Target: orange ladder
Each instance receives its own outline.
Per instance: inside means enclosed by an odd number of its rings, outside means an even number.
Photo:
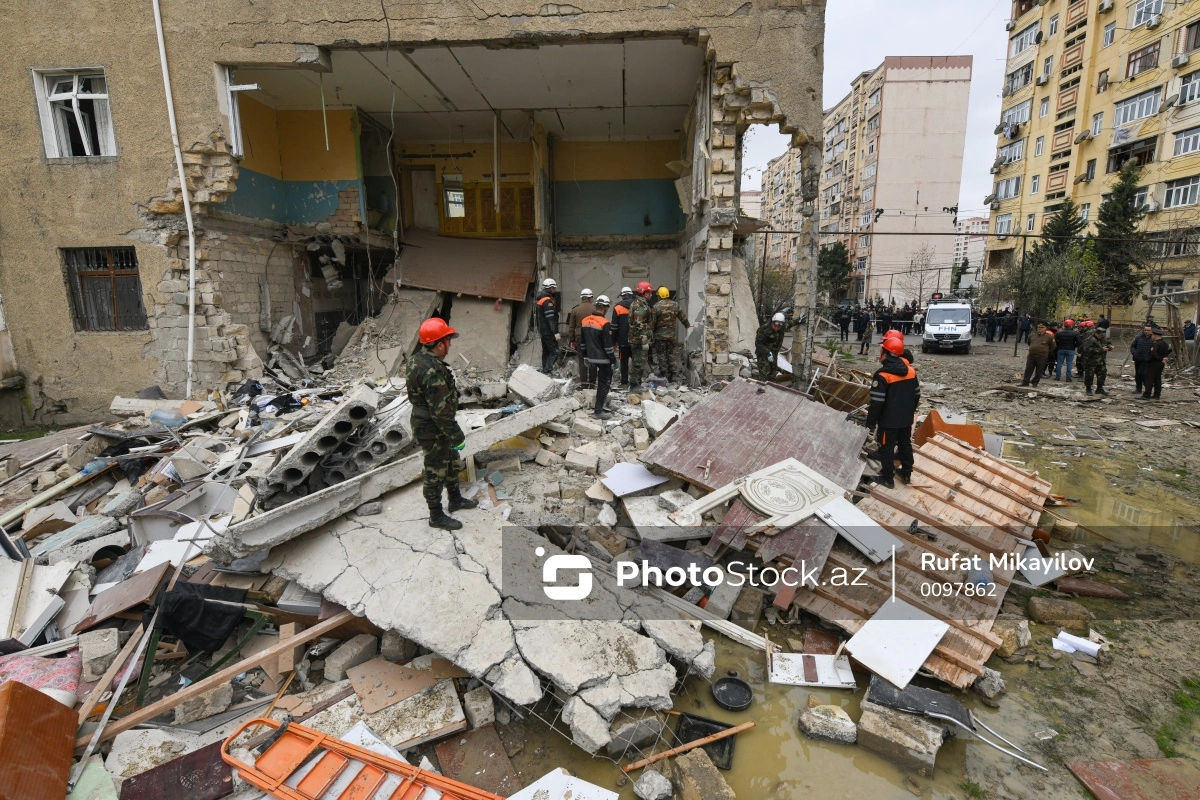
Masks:
[[[280,800],[418,800],[427,788],[442,791],[442,800],[504,800],[503,797],[422,769],[298,724],[257,717],[241,725],[222,743],[221,756],[248,783]],[[261,725],[274,728],[275,732],[263,746],[253,766],[241,761],[228,752],[234,741],[249,728]],[[330,794],[336,783],[357,767],[358,771],[337,795]],[[287,785],[299,769],[315,758],[315,762],[293,786]],[[385,784],[396,784],[399,777],[399,785],[390,790]]]

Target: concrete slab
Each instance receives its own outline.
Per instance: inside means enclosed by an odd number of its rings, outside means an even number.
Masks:
[[[474,370],[478,374],[503,378],[508,361],[513,304],[509,301],[497,302],[493,299],[464,296],[456,296],[453,301],[450,323],[458,332],[459,337],[453,342],[448,362],[459,370]]]
[[[509,376],[508,389],[510,395],[529,406],[535,406],[555,398],[561,394],[562,387],[551,378],[541,373],[536,369],[526,364],[522,364]]]

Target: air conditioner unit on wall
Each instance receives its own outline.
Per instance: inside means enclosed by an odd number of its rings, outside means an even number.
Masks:
[[[1113,0],[1101,0],[1098,6],[1098,11],[1102,13],[1113,10],[1114,4]]]
[[[1171,66],[1174,68],[1179,68],[1188,64],[1189,60],[1189,56],[1186,54],[1182,54],[1174,57],[1171,62]]]
[[[1015,21],[1008,21],[1005,26],[1005,30],[1009,32],[1013,31],[1015,29],[1016,25]]]
[[[1155,29],[1161,24],[1161,15],[1155,15],[1148,20],[1146,24],[1146,28],[1150,30]]]
[[[1143,210],[1148,213],[1153,213],[1159,211],[1159,204],[1155,201],[1151,200],[1143,206]]]
[[[1006,85],[1002,91],[1002,97],[1008,97],[1013,93],[1013,89],[1010,85]]]
[[[989,205],[990,210],[999,210],[1000,206],[1000,202],[994,202]]]
[[[1040,86],[1048,84],[1049,79],[1049,75],[1043,74],[1036,77],[1036,85]]]

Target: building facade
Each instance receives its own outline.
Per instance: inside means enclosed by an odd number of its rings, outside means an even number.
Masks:
[[[692,324],[687,344],[708,376],[735,375],[728,356],[733,236],[739,210],[740,139],[750,124],[779,125],[807,160],[807,197],[817,194],[824,3],[756,4],[731,18],[727,2],[697,0],[630,10],[599,1],[567,5],[501,0],[486,9],[458,0],[417,6],[352,0],[331,6],[306,0],[274,4],[162,0],[162,30],[181,151],[183,183],[177,170],[152,6],[89,2],[87,18],[122,24],[58,26],[39,4],[19,3],[1,31],[0,95],[9,110],[5,157],[0,164],[0,413],[9,424],[85,422],[104,414],[112,398],[156,383],[173,398],[186,390],[188,331],[195,341],[193,394],[256,375],[276,357],[295,366],[319,361],[337,328],[376,312],[397,283],[454,295],[454,311],[497,308],[504,316],[498,340],[516,351],[527,335],[533,286],[552,275],[569,295],[585,285],[600,293],[643,279],[676,287]],[[414,236],[444,269],[391,269]],[[503,240],[513,257],[477,262],[461,244],[472,239]],[[808,216],[807,253],[816,254],[815,214]],[[195,314],[189,313],[191,258],[195,261]]]
[[[958,267],[965,267],[957,287],[960,292],[977,290],[981,283],[985,265],[986,249],[990,220],[985,217],[975,217],[958,221],[956,227],[958,234],[955,239],[954,264]]]
[[[769,162],[763,173],[760,206],[760,218],[768,224],[767,232],[761,238],[765,241],[767,265],[778,268],[796,269],[802,253],[799,243],[799,226],[802,219],[804,202],[802,189],[803,179],[800,151],[790,148],[782,154]]]
[[[901,304],[911,300],[923,302],[929,293],[948,286],[953,255],[953,237],[927,235],[953,233],[959,195],[973,59],[969,56],[915,57],[889,56],[877,67],[854,78],[850,92],[824,115],[824,163],[820,180],[819,221],[822,245],[840,241],[848,248],[854,269],[847,296],[853,299],[881,299]]]
[[[1127,307],[1113,309],[1115,322],[1143,320],[1155,296],[1166,293],[1183,306],[1187,317],[1196,314],[1197,265],[1200,243],[1200,2],[1174,2],[1159,0],[1017,0],[1007,25],[1009,41],[1001,120],[998,127],[993,193],[984,200],[991,206],[988,269],[1014,263],[1020,256],[1021,239],[1012,233],[1037,233],[1068,196],[1078,205],[1093,234],[1097,212],[1122,165],[1132,160],[1141,167],[1144,228],[1162,243],[1153,245],[1145,296]]]

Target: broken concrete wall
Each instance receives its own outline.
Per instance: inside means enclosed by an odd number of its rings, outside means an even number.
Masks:
[[[162,196],[176,173],[158,63],[127,43],[155,40],[151,10],[109,0],[97,0],[88,6],[89,20],[122,20],[122,26],[64,26],[51,14],[20,14],[0,30],[6,57],[0,71],[0,99],[12,111],[6,143],[13,157],[0,164],[0,292],[5,298],[16,358],[26,375],[32,413],[40,420],[63,422],[100,416],[115,393],[161,381],[165,362],[178,363],[182,353],[149,330],[92,333],[74,330],[59,248],[135,246],[144,299],[165,280],[179,280],[176,242],[158,241],[158,228],[139,214],[139,208]],[[735,208],[734,173],[725,171],[738,125],[786,120],[786,127],[819,142],[824,4],[821,0],[741,3],[736,0],[689,0],[632,9],[616,0],[559,5],[533,0],[493,0],[380,7],[369,0],[348,0],[334,8],[314,0],[297,0],[284,6],[217,0],[204,4],[165,0],[162,11],[182,147],[231,171],[237,162],[210,137],[230,129],[219,64],[315,69],[329,62],[319,46],[380,47],[388,38],[412,47],[440,40],[451,29],[457,41],[529,45],[630,36],[693,36],[720,70],[731,64],[727,81],[750,89],[748,108],[722,117],[711,143],[714,203],[695,212],[705,225],[713,208]],[[103,68],[110,89],[115,155],[47,160],[30,70],[93,65]],[[197,215],[223,192],[237,194],[234,174],[197,179]],[[707,240],[714,254],[707,265],[713,276],[727,275],[724,241],[733,238],[718,229]],[[725,308],[719,277],[705,293],[715,306],[707,313],[706,327],[715,333]],[[181,209],[150,208],[177,236],[183,229]],[[339,192],[336,212],[352,223],[363,203]],[[707,360],[716,368],[725,339],[718,334],[710,345]],[[772,93],[771,109],[755,100],[755,91]]]
[[[655,287],[665,285],[674,290],[679,289],[679,258],[677,249],[672,241],[671,245],[645,248],[626,248],[614,243],[614,249],[579,249],[561,250],[554,254],[554,272],[561,288],[567,310],[578,302],[580,289],[589,288],[597,295],[607,293],[614,304],[623,286],[635,287],[639,281],[648,280]]]

